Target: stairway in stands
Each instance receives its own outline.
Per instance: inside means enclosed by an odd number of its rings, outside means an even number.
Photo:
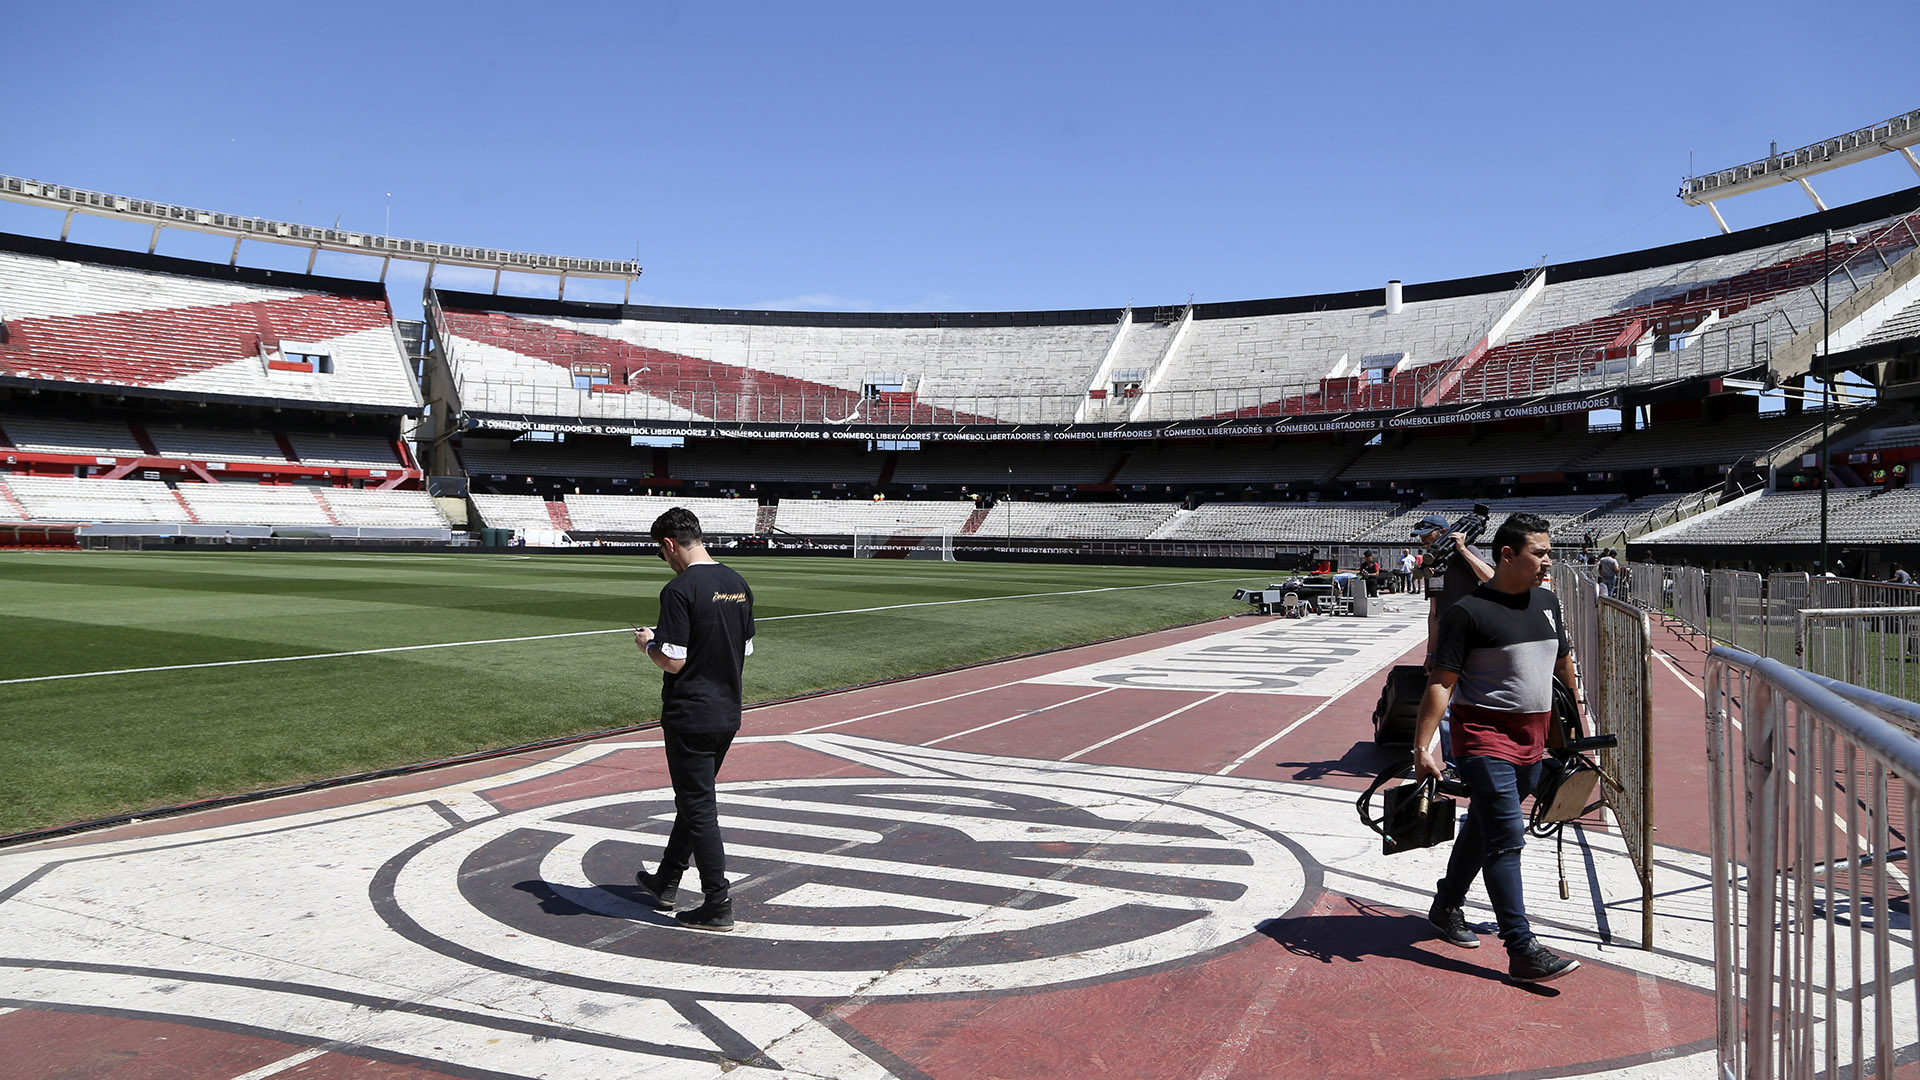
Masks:
[[[32,520],[32,516],[7,485],[4,480],[0,478],[0,502],[3,502],[14,521],[23,522]]]
[[[562,531],[571,532],[573,528],[569,511],[564,501],[555,500],[544,503],[547,514],[554,527]]]

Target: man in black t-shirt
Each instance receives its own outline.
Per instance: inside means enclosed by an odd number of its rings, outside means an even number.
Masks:
[[[697,516],[678,506],[659,516],[650,531],[675,577],[661,590],[658,624],[635,632],[636,645],[663,671],[662,720],[666,759],[675,794],[676,818],[656,872],[636,875],[646,900],[661,911],[673,908],[680,879],[690,864],[698,868],[704,902],[675,916],[681,926],[725,932],[734,926],[715,792],[717,775],[741,722],[743,658],[753,652],[753,596],[742,577],[708,556]]]

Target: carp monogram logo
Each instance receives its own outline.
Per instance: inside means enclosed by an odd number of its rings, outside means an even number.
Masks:
[[[1286,841],[1227,814],[1154,796],[1094,789],[1108,778],[1031,770],[1030,781],[918,776],[757,781],[722,785],[721,804],[740,930],[726,936],[689,932],[640,902],[633,872],[657,858],[674,813],[669,791],[603,796],[516,812],[454,828],[394,858],[375,884],[392,898],[381,906],[389,923],[416,943],[528,977],[720,999],[835,999],[856,993],[891,998],[1029,989],[1112,977],[1202,954],[1254,934],[1260,921],[1288,912],[1305,890],[1302,859]],[[697,874],[689,872],[681,892],[698,894]]]

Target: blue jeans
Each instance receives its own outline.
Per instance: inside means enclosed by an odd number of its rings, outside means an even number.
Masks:
[[[1461,906],[1476,874],[1483,878],[1502,940],[1510,951],[1530,945],[1533,937],[1525,911],[1520,866],[1526,823],[1520,802],[1531,793],[1540,776],[1541,764],[1521,766],[1494,757],[1468,756],[1456,760],[1456,770],[1471,791],[1468,813],[1457,837],[1444,878],[1439,883],[1436,900],[1441,906]]]

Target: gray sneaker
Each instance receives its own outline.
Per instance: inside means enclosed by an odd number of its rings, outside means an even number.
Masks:
[[[1443,906],[1436,900],[1428,915],[1428,920],[1438,932],[1441,939],[1454,946],[1469,949],[1478,948],[1481,944],[1479,937],[1466,923],[1461,906]]]

